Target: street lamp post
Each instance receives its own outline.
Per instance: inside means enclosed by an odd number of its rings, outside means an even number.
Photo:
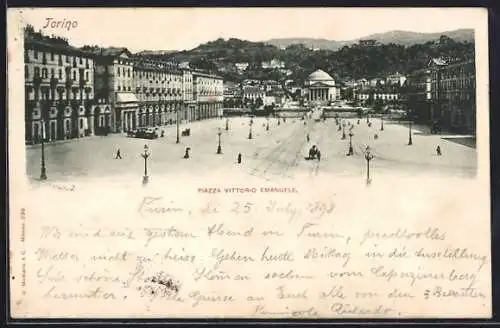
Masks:
[[[366,148],[365,158],[367,162],[367,175],[366,184],[369,185],[371,184],[370,171],[370,161],[375,157],[371,154],[370,149],[370,148],[368,145]]]
[[[354,134],[351,131],[349,134],[349,150],[347,155],[349,156],[353,155],[353,149],[352,142],[352,138]]]
[[[179,134],[179,108],[176,108],[176,142],[177,144],[180,143]]]
[[[149,178],[147,168],[147,160],[150,155],[149,147],[146,145],[144,145],[144,152],[140,154],[144,159],[144,169],[143,184],[145,184],[149,182]]]
[[[218,141],[217,154],[222,154],[221,143],[221,135],[222,133],[220,128],[218,128]]]
[[[252,121],[250,121],[249,126],[249,132],[248,139],[253,139],[252,132]]]
[[[381,118],[381,126],[380,130],[383,131],[384,131],[384,120],[382,119],[384,119],[382,115]]]
[[[412,122],[410,119],[409,124],[409,136],[408,145],[412,145]]]
[[[40,180],[45,180],[47,179],[45,163],[45,152],[44,148],[45,130],[45,123],[43,119],[41,122],[41,130],[42,134],[41,139],[41,167]]]

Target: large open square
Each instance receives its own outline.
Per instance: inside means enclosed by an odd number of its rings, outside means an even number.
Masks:
[[[278,124],[278,118],[270,118],[268,131],[266,118],[253,118],[252,128],[248,117],[235,117],[194,122],[181,125],[180,129],[191,128],[191,136],[180,136],[180,143],[176,144],[176,126],[165,127],[165,137],[152,140],[128,137],[123,134],[90,137],[45,145],[47,174],[50,181],[68,180],[86,177],[144,175],[144,160],[141,156],[145,144],[151,153],[147,161],[148,173],[152,176],[175,174],[209,175],[213,169],[236,170],[267,180],[275,178],[293,178],[297,174],[307,173],[317,175],[326,172],[344,176],[365,176],[367,167],[365,155],[367,145],[374,158],[370,162],[371,174],[375,175],[379,172],[390,173],[424,174],[437,173],[450,176],[475,177],[477,156],[475,149],[454,141],[453,136],[428,134],[412,128],[412,145],[408,145],[409,133],[408,125],[384,121],[382,132],[380,119],[370,118],[371,128],[364,119],[343,119],[339,124],[344,125],[346,139],[342,138],[343,131],[336,124],[335,120],[316,121],[311,119],[288,118]],[[34,181],[40,176],[41,145],[27,147],[27,174]],[[321,159],[305,160],[313,144],[321,151]],[[349,130],[352,134],[353,156],[347,156],[349,149]],[[217,154],[219,127],[222,154]],[[122,159],[115,159],[117,148],[121,153]],[[188,146],[190,157],[184,158],[185,150]],[[441,148],[442,156],[436,154],[436,146]],[[241,164],[236,160],[241,152]],[[252,139],[248,138],[251,129]],[[226,119],[228,128],[226,132]]]

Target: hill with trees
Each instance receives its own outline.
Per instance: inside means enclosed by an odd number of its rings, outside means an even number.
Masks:
[[[221,75],[228,80],[237,82],[245,78],[258,79],[272,79],[276,80],[293,79],[300,83],[313,71],[320,68],[329,73],[338,80],[380,77],[397,72],[407,74],[416,69],[422,68],[431,57],[440,57],[461,59],[474,56],[474,43],[467,41],[457,41],[443,34],[437,41],[428,41],[420,44],[406,45],[392,43],[369,46],[365,46],[358,44],[347,45],[337,50],[324,50],[314,51],[301,44],[293,44],[283,49],[261,42],[253,42],[232,38],[227,40],[219,39],[201,45],[191,50],[173,53],[153,55],[148,57],[163,60],[181,62],[188,61],[191,67],[206,70]],[[274,69],[262,69],[261,62],[277,59],[285,62],[287,68],[293,72],[291,76],[287,76],[279,70]],[[234,64],[248,61],[249,67],[242,73],[238,73]]]

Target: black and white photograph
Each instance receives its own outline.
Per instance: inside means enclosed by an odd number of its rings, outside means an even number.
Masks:
[[[489,262],[488,46],[485,10],[460,8],[23,8],[9,11],[9,162],[15,218],[11,217],[11,245],[28,253],[14,263],[13,270],[30,266],[22,280],[12,277],[13,291],[19,296],[12,306],[21,316],[215,316],[328,318],[377,317],[381,318],[483,316],[492,314]],[[59,308],[61,303],[74,305],[71,310]],[[75,291],[66,288],[76,281]]]
[[[178,41],[178,50],[156,37],[145,45],[142,38],[117,39],[101,44],[95,39],[102,36],[81,33],[76,26],[82,22],[48,18],[24,27],[25,97],[25,131],[27,171],[31,180],[53,180],[99,176],[141,174],[142,157],[154,153],[149,159],[154,175],[187,171],[208,172],[213,166],[239,170],[269,180],[277,176],[291,178],[314,167],[319,175],[324,172],[352,176],[360,175],[371,157],[376,171],[426,172],[475,177],[477,166],[476,141],[476,95],[474,29],[451,28],[443,24],[431,32],[389,30],[382,33],[367,34],[348,41],[322,39],[313,34],[308,38],[274,38],[267,40],[246,40],[244,36],[222,37],[193,44],[193,40]],[[72,31],[79,34],[73,41],[66,36]]]

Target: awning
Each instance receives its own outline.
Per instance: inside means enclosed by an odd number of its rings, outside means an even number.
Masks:
[[[138,101],[134,93],[117,93],[117,102],[120,103],[125,103],[138,102]]]

